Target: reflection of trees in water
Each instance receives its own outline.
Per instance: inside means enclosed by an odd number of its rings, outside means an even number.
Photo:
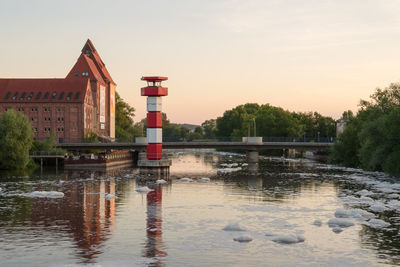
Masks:
[[[400,265],[400,228],[398,224],[394,229],[392,224],[391,228],[376,229],[366,226],[362,226],[362,229],[359,233],[361,241],[361,246],[365,248],[372,249],[377,251],[377,257],[383,260],[383,262],[397,266]],[[397,219],[399,215],[392,212],[387,212],[384,217],[379,218],[387,222],[391,222],[390,218],[397,217]]]
[[[37,198],[33,200],[31,216],[32,223],[42,224],[46,227],[46,231],[59,231],[59,229],[50,227],[59,224],[63,225],[64,230],[72,234],[76,243],[79,257],[84,258],[83,263],[91,263],[95,256],[102,253],[101,248],[102,243],[108,239],[108,236],[115,222],[115,199],[105,200],[105,193],[115,194],[115,183],[113,180],[107,181],[100,181],[90,180],[88,181],[79,181],[67,182],[62,186],[63,198],[50,200]],[[97,175],[95,174],[78,172],[80,173],[68,173],[67,181],[76,176],[80,177],[90,175]]]

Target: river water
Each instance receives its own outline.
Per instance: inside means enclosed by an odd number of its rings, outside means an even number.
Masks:
[[[149,186],[153,191],[140,193],[135,190],[143,187],[142,178],[135,169],[128,169],[104,172],[90,171],[49,171],[45,173],[34,173],[27,176],[3,173],[0,180],[0,266],[73,266],[77,265],[98,266],[392,266],[400,264],[400,182],[380,173],[371,173],[327,165],[307,160],[293,160],[278,158],[261,157],[258,175],[249,175],[243,155],[217,152],[212,150],[184,150],[168,152],[172,160],[170,183]]]

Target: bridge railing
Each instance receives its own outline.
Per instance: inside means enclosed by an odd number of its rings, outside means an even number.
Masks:
[[[29,155],[32,156],[63,156],[65,155],[65,151],[51,150],[53,151],[29,151]]]
[[[331,143],[335,141],[335,137],[278,137],[264,136],[262,138],[263,142],[304,142],[325,143]],[[168,142],[242,142],[242,137],[220,137],[210,138],[190,139],[179,137],[163,137],[163,142],[167,143]],[[107,143],[112,141],[106,141],[108,142],[98,140],[94,142],[90,142],[83,138],[67,138],[69,139],[63,138],[65,139],[59,139],[58,143],[62,144],[63,143]],[[112,142],[119,143],[134,143],[136,138],[117,138]]]

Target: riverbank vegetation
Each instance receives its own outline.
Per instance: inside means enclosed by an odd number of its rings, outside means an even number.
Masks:
[[[33,140],[33,134],[32,127],[25,115],[12,109],[10,109],[4,113],[0,114],[0,169],[22,169],[27,168],[30,162],[29,153]]]
[[[393,83],[389,87],[382,89],[378,89],[370,96],[370,100],[360,100],[360,108],[355,116],[350,112],[344,112],[342,119],[346,121],[346,125],[343,132],[338,137],[332,149],[331,158],[331,162],[341,164],[350,167],[360,167],[366,170],[375,171],[383,171],[394,176],[400,177],[400,83]]]
[[[305,137],[318,139],[319,138],[325,138],[330,139],[334,137],[336,131],[335,120],[330,117],[326,117],[316,112],[302,113],[290,112],[279,107],[275,107],[268,104],[261,105],[252,103],[249,103],[244,105],[240,105],[230,110],[224,112],[223,116],[217,118],[215,128],[215,133],[217,137],[241,137],[251,135],[280,138],[285,137],[294,138]],[[256,124],[256,133],[254,133],[254,124]]]
[[[115,114],[116,112],[115,125],[115,135],[117,140],[122,141],[128,141],[130,142],[134,140],[134,137],[143,136],[141,124],[139,123],[134,123],[133,119],[135,110],[135,109],[122,99],[118,93],[116,92],[115,96],[116,100],[116,107]]]

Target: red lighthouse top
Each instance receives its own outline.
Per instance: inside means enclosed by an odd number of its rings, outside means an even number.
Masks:
[[[144,76],[146,77],[142,77],[141,80],[152,81],[161,81],[159,82],[166,80],[168,80],[168,77],[154,76]]]
[[[161,82],[169,79],[167,77],[155,76],[145,76],[147,77],[142,77],[141,80],[147,81],[147,87],[141,88],[141,95],[144,96],[164,96],[168,95],[168,88],[164,87],[161,86]]]

